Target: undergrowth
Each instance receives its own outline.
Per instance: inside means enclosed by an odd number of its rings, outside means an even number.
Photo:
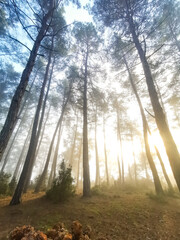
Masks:
[[[60,165],[60,167],[58,176],[54,181],[52,187],[46,193],[47,198],[52,201],[55,202],[61,202],[66,200],[70,197],[74,196],[75,194],[75,187],[73,184],[74,180],[71,175],[72,168],[71,170],[70,166],[68,169],[66,166],[64,161],[64,159]]]

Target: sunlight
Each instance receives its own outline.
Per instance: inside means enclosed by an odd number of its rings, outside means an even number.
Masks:
[[[155,152],[154,145],[156,145],[160,153],[164,164],[166,169],[167,173],[172,175],[172,172],[171,167],[169,163],[169,162],[165,149],[164,144],[160,135],[158,131],[159,130],[155,130],[149,138],[148,140],[152,151],[155,155],[156,154]],[[177,142],[177,146],[179,146],[180,143],[179,138],[179,132],[180,131],[177,130],[173,131],[174,138]],[[161,170],[161,167],[159,166],[159,170]],[[159,165],[159,161],[158,160],[158,165]]]

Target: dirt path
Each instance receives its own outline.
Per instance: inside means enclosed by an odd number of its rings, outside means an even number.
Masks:
[[[103,236],[110,240],[171,240],[180,239],[180,199],[171,198],[167,198],[166,201],[159,201],[151,199],[146,194],[135,194],[119,193],[118,195],[106,194],[99,196],[94,196],[90,198],[84,199],[78,196],[65,203],[58,204],[54,204],[42,198],[42,194],[36,195],[26,195],[23,201],[23,204],[15,206],[7,206],[10,199],[0,199],[0,239],[6,239],[7,235],[14,227],[29,224],[38,229],[45,231],[59,221],[64,222],[67,228],[70,229],[71,221],[78,220],[84,225],[89,224],[93,229],[93,235],[92,239],[96,239],[97,236]]]

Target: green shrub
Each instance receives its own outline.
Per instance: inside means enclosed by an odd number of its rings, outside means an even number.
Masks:
[[[5,195],[8,194],[9,184],[9,179],[11,176],[12,175],[2,172],[0,174],[0,193],[1,195]]]
[[[99,186],[95,185],[95,186],[91,188],[91,195],[96,196],[98,196],[102,195],[102,191],[101,186]]]
[[[58,176],[54,181],[52,187],[46,193],[47,198],[55,202],[59,202],[67,200],[67,199],[75,194],[75,187],[73,184],[74,180],[71,175],[72,168],[66,168],[66,166],[64,161],[64,159],[60,165],[60,168]]]
[[[13,177],[8,185],[8,193],[9,195],[13,195],[14,192],[17,184],[16,178],[14,177]]]

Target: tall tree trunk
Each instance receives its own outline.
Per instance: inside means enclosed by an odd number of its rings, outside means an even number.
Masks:
[[[122,184],[124,184],[124,180],[125,182],[124,177],[124,162],[123,155],[122,140],[120,127],[119,114],[118,108],[116,108],[117,122],[117,133],[120,145],[121,157],[121,162],[122,170],[121,168],[122,172],[121,176],[122,178]],[[119,165],[120,167],[120,162]]]
[[[46,162],[42,173],[35,189],[35,192],[39,192],[41,186],[43,182],[47,175],[48,168],[52,153],[54,143],[56,135],[58,131],[58,129],[62,120],[61,117],[60,117],[55,129],[51,142],[48,153],[46,160]]]
[[[132,177],[130,165],[128,162],[128,173],[130,181],[132,182],[133,178]]]
[[[52,185],[53,181],[53,178],[55,166],[55,162],[53,160],[52,164],[50,174],[49,176],[47,188],[50,189]],[[54,160],[55,160],[55,159],[54,158]]]
[[[21,175],[14,194],[12,199],[10,203],[10,205],[14,205],[19,204],[21,200],[21,196],[24,189],[26,183],[26,189],[28,183],[29,177],[31,173],[31,169],[34,159],[36,149],[39,135],[38,134],[38,127],[40,112],[43,101],[43,99],[45,88],[48,78],[48,74],[49,68],[51,61],[51,57],[52,51],[50,51],[48,62],[46,69],[46,71],[39,98],[38,104],[35,115],[33,126],[30,143],[28,151],[24,165]]]
[[[149,94],[154,112],[155,116],[156,123],[163,141],[170,164],[178,187],[180,192],[180,156],[177,147],[171,134],[170,130],[166,121],[166,118],[162,108],[159,102],[158,96],[155,87],[154,83],[149,64],[148,65],[147,59],[140,43],[137,35],[135,31],[135,26],[132,18],[129,14],[129,25],[133,40],[139,55],[143,68],[148,88]]]
[[[98,149],[97,142],[97,105],[96,105],[95,120],[95,147],[96,163],[96,174],[95,185],[100,185],[100,176],[99,161]]]
[[[80,166],[82,151],[82,144],[83,140],[82,142],[83,139],[81,138],[79,147],[78,160],[77,174],[77,190],[79,187],[79,176],[80,174],[79,175],[80,171]]]
[[[36,159],[39,152],[40,147],[42,142],[45,130],[48,118],[49,118],[49,114],[51,109],[51,105],[50,105],[48,110],[47,113],[46,119],[45,119],[41,133],[41,134],[38,144],[35,155],[35,159]]]
[[[76,123],[75,128],[73,141],[71,151],[69,162],[71,167],[73,166],[73,157],[76,143],[77,135],[78,121],[78,115],[77,113],[76,119]]]
[[[104,141],[104,148],[105,162],[105,167],[106,177],[107,185],[109,185],[109,180],[108,165],[107,154],[106,143],[106,139],[105,124],[105,118],[103,115],[103,127]]]
[[[156,152],[157,155],[160,162],[160,163],[162,170],[164,176],[167,183],[168,187],[171,192],[174,192],[172,184],[169,178],[164,165],[163,161],[159,152],[156,146],[154,145]]]
[[[56,169],[57,164],[58,154],[60,142],[61,134],[61,124],[59,127],[57,140],[56,145],[56,146],[53,159],[52,163],[53,161],[52,167],[50,180],[49,185],[51,185],[56,176],[56,171],[57,167]]]
[[[3,172],[6,165],[8,161],[9,157],[10,154],[16,138],[19,133],[20,130],[22,126],[22,124],[24,121],[26,114],[28,110],[29,105],[29,101],[27,103],[27,99],[30,100],[28,99],[28,95],[27,93],[25,97],[22,105],[18,115],[18,120],[20,120],[19,126],[18,127],[16,131],[10,144],[9,146],[9,143],[7,147],[8,149],[9,150],[5,149],[7,150],[6,155],[4,152],[2,160],[3,158],[4,162],[1,170],[1,172]],[[36,72],[35,76],[32,82],[30,87],[29,92],[31,92],[32,86],[33,88],[34,82],[35,81],[39,68]],[[24,109],[24,111],[23,115],[22,118],[21,120],[21,115],[23,111]],[[25,111],[24,108],[26,104],[26,108]],[[17,126],[17,123],[16,124]]]
[[[89,165],[88,148],[88,129],[87,112],[87,80],[88,60],[88,50],[87,48],[85,63],[85,69],[84,82],[83,99],[83,196],[85,197],[89,197],[90,195],[90,178]]]
[[[54,0],[51,0],[49,9],[42,19],[42,22],[41,27],[35,41],[27,63],[25,68],[22,74],[20,83],[19,84],[12,99],[8,114],[5,122],[0,134],[0,162],[1,160],[4,152],[14,129],[17,121],[17,118],[21,103],[23,97],[29,80],[30,75],[32,71],[36,58],[41,42],[46,34],[47,31],[49,26],[48,24],[48,20],[52,17],[55,7],[55,5]]]
[[[124,62],[126,66],[129,75],[129,79],[133,90],[135,95],[140,109],[143,125],[143,130],[145,146],[146,154],[150,167],[152,172],[155,188],[157,194],[159,194],[163,193],[163,189],[159,178],[157,170],[155,165],[151,154],[149,145],[148,140],[148,124],[145,115],[144,110],[135,85],[130,71],[126,60],[124,56]]]
[[[20,174],[18,174],[20,171],[19,172],[20,168],[20,167],[23,161],[23,157],[25,154],[25,150],[26,152],[27,147],[26,147],[30,139],[30,137],[32,129],[33,123],[33,119],[27,135],[25,141],[20,155],[16,166],[15,170],[13,174],[13,179],[14,177],[17,181],[18,179],[18,175]]]
[[[18,134],[21,127],[21,123],[23,122],[20,122],[16,131],[14,135],[12,140],[11,141],[10,145],[8,145],[8,150],[5,157],[4,156],[4,161],[1,169],[1,173],[5,171],[4,170],[8,161],[9,157],[9,156],[11,153],[12,147],[14,144],[16,138]]]
[[[145,171],[146,177],[146,179],[150,179],[150,176],[149,176],[146,162],[147,156],[145,156],[144,149],[144,145],[143,147],[144,143],[145,142],[141,141],[141,151],[143,152],[141,152],[143,156],[142,155],[143,159],[143,166]]]
[[[119,182],[121,185],[122,179],[121,173],[121,169],[120,162],[119,155],[117,152],[117,162],[118,168],[119,176],[118,180],[119,178]]]
[[[132,150],[134,162],[134,170],[135,182],[137,185],[137,167],[135,155],[134,148],[134,144],[133,135],[131,131],[130,136],[131,136]]]
[[[43,123],[46,106],[47,101],[50,87],[52,78],[55,60],[55,57],[52,64],[51,74],[50,72],[49,80],[48,80],[49,70],[50,68],[53,51],[54,39],[54,37],[52,37],[51,49],[49,53],[48,62],[45,73],[43,87],[42,85],[41,93],[39,99],[39,103],[40,109],[42,108],[41,114],[40,116],[40,112],[37,106],[37,112],[38,110],[39,112],[38,120],[38,124],[36,128],[36,135],[33,140],[35,145],[34,150],[31,154],[31,160],[29,166],[28,172],[26,178],[24,186],[24,192],[26,192],[28,188],[30,181],[35,161],[35,156],[39,139],[41,131],[42,131],[42,125]],[[43,102],[44,91],[45,93],[45,87],[47,83],[48,82],[48,84],[45,96]]]
[[[67,104],[69,100],[71,92],[72,87],[72,83],[71,81],[68,94],[65,100],[65,92],[63,98],[63,103],[61,113],[58,121],[52,138],[51,143],[49,147],[49,149],[46,161],[43,171],[39,180],[36,187],[35,192],[37,192],[39,191],[41,186],[43,182],[46,177],[51,156],[54,143],[56,135],[58,131],[58,127],[61,130],[62,123],[63,119]]]

